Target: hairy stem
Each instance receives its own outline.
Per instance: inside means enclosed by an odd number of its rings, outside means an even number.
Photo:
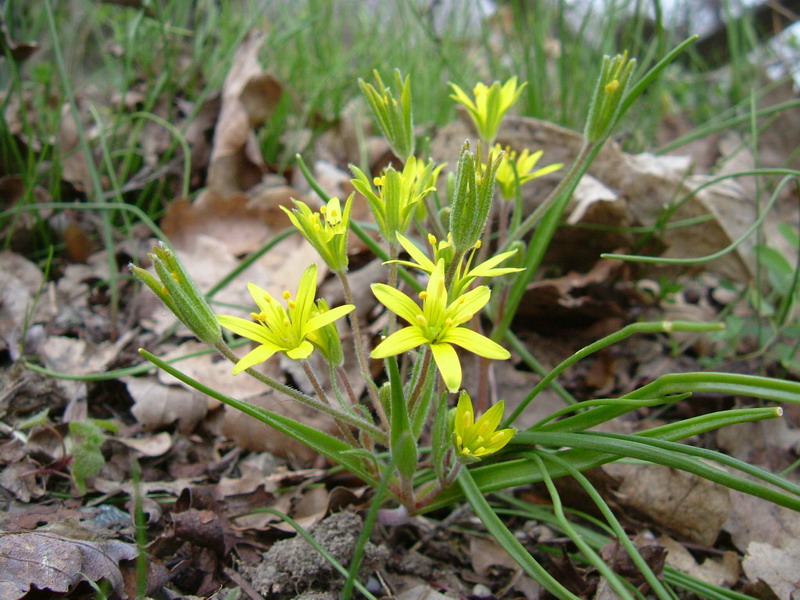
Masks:
[[[369,370],[369,366],[363,344],[363,340],[356,310],[348,314],[354,338],[354,344],[357,358],[362,376],[367,384],[367,388],[371,403],[386,431],[388,431],[390,427],[386,413],[378,396],[377,388],[372,378]],[[339,277],[347,304],[354,304],[354,299],[346,272],[339,272]]]

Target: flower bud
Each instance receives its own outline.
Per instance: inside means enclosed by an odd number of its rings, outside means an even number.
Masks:
[[[134,276],[147,285],[176,316],[201,340],[211,345],[218,343],[221,339],[221,330],[216,318],[205,298],[183,267],[172,250],[162,243],[153,247],[153,253],[148,255],[152,262],[159,279],[136,265],[130,264],[129,267]]]
[[[450,201],[452,211],[450,217],[450,231],[456,253],[460,254],[472,248],[481,237],[489,216],[494,193],[496,173],[501,161],[502,153],[490,152],[486,166],[471,151],[467,140],[462,148]]]

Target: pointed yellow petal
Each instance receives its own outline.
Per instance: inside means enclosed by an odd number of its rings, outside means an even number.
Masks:
[[[469,351],[486,358],[498,360],[504,360],[510,358],[510,353],[504,348],[490,339],[478,333],[464,327],[454,327],[446,330],[439,340],[444,343],[455,344]]]
[[[468,428],[472,426],[474,416],[473,407],[470,396],[463,390],[459,397],[454,422],[454,430],[459,437],[459,445],[463,444],[463,439]]]
[[[304,272],[300,282],[295,300],[295,308],[292,315],[292,321],[296,328],[300,329],[306,322],[309,318],[313,305],[315,299],[317,270],[316,264],[311,264]]]
[[[485,261],[469,271],[467,275],[469,277],[491,277],[497,275],[495,267],[507,259],[516,254],[517,250],[515,249],[497,255]],[[505,268],[507,273],[524,270],[519,268]]]
[[[373,358],[378,359],[399,354],[421,345],[428,341],[421,333],[420,327],[405,327],[391,335],[379,344],[369,355]]]
[[[260,310],[268,314],[271,312],[270,307],[270,302],[276,302],[273,296],[268,292],[254,283],[248,283],[247,285],[249,293],[250,293]]]
[[[281,349],[274,345],[265,343],[259,346],[245,355],[244,357],[237,362],[233,369],[233,374],[235,375],[257,364],[264,362],[270,358],[273,354]]]
[[[338,306],[334,308],[319,314],[307,321],[303,330],[305,334],[318,330],[326,325],[335,321],[349,313],[356,308],[353,304]]]
[[[430,345],[434,359],[441,374],[445,384],[448,390],[453,393],[457,392],[461,384],[462,374],[460,363],[456,351],[450,344],[444,343],[436,343]]]
[[[267,342],[272,342],[267,329],[263,326],[251,321],[237,317],[228,315],[217,315],[217,319],[220,325],[239,335],[260,343]]]
[[[286,351],[286,355],[294,360],[299,360],[307,358],[310,356],[313,351],[314,347],[312,343],[308,340],[304,340],[298,347]]]
[[[486,286],[480,286],[462,295],[451,303],[447,310],[447,316],[451,319],[456,326],[469,320],[487,304],[491,295],[490,289]]]
[[[416,316],[423,313],[418,305],[407,295],[392,287],[385,284],[376,283],[371,286],[373,293],[380,302],[390,310],[398,315],[413,325],[417,325]]]
[[[419,265],[414,265],[430,274],[434,270],[435,266],[433,262],[410,240],[398,232],[396,236],[401,245],[411,257]]]
[[[513,437],[516,432],[513,428],[496,431],[487,441],[485,447],[487,453],[492,453],[497,451],[504,447]]]
[[[490,438],[497,428],[502,418],[504,410],[504,402],[501,400],[486,411],[475,423],[475,433],[486,439]]]

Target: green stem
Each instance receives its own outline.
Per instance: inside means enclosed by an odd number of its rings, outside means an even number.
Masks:
[[[358,319],[357,311],[351,311],[348,315],[353,334],[355,350],[360,370],[366,384],[371,403],[386,431],[390,429],[389,421],[383,406],[378,396],[376,385],[373,380],[369,369],[369,365],[363,344],[363,340]],[[342,272],[337,273],[343,289],[346,304],[354,304],[354,299],[346,272]]]
[[[413,416],[415,413],[416,406],[421,396],[422,390],[424,389],[431,360],[432,353],[427,344],[424,348],[421,368],[418,376],[417,383],[408,402],[408,413]]]
[[[272,388],[308,406],[342,421],[362,430],[380,443],[385,444],[387,440],[385,433],[370,423],[353,415],[346,414],[329,405],[319,401],[287,385],[281,383],[249,367],[245,372],[259,381]],[[234,363],[238,362],[239,358],[224,342],[220,342],[216,347],[221,354]]]
[[[332,407],[334,406],[323,390],[310,363],[306,360],[301,360],[300,363],[306,376],[314,389],[317,396],[327,404]],[[345,423],[339,419],[335,419],[336,423],[346,440],[354,447],[359,447],[360,445]]]

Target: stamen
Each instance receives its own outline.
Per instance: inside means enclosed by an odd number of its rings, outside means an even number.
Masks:
[[[434,235],[429,233],[427,237],[429,244],[435,248],[437,243],[437,239]]]
[[[420,299],[424,300],[428,298],[429,295],[428,292],[423,290],[424,291],[420,291],[419,294]]]
[[[420,314],[419,313],[416,317],[417,322],[423,327],[428,325],[428,324],[427,320],[424,315]]]
[[[291,294],[289,290],[282,292],[282,296],[285,300],[289,300],[291,298]]]
[[[479,240],[477,242],[476,240],[475,246],[474,246],[476,250],[481,248],[482,244],[482,242],[483,241]]]
[[[294,309],[296,305],[296,302],[292,300],[288,300],[287,304],[290,309]]]
[[[455,324],[453,320],[449,318],[445,320],[445,323],[446,327],[450,328],[454,327]]]

